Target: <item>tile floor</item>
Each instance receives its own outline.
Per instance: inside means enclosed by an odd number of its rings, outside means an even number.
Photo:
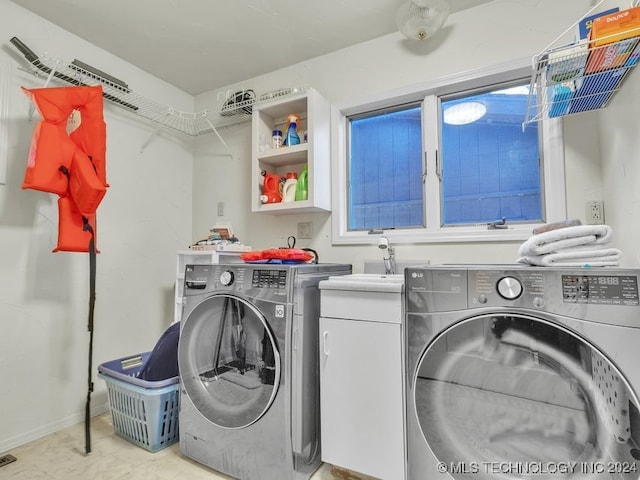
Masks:
[[[199,480],[230,480],[228,476],[218,473],[185,457],[180,453],[178,442],[155,453],[151,453],[117,436],[113,430],[110,413],[105,413],[92,419],[91,436],[92,453],[85,455],[84,424],[79,424],[6,452],[16,457],[17,461],[0,467],[0,479],[23,480],[120,480],[125,478],[129,480],[174,480],[178,479]],[[323,464],[312,477],[312,480],[334,480],[329,465]]]

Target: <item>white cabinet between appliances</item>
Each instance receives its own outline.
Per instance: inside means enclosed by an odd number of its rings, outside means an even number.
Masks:
[[[330,105],[315,89],[301,89],[301,93],[254,104],[252,116],[252,211],[273,214],[305,213],[323,211],[330,211]],[[299,178],[306,166],[307,173],[307,198],[288,202],[263,203],[260,198],[263,193],[264,172],[286,178],[287,173],[296,173]],[[301,144],[272,149],[272,134],[274,130],[280,130],[285,138],[290,113],[297,115],[300,120],[297,130]],[[306,132],[307,141],[303,140]]]
[[[181,321],[182,317],[184,290],[185,266],[189,264],[208,264],[231,263],[243,263],[240,257],[241,251],[235,251],[197,250],[189,250],[185,251],[177,251],[176,281],[174,289],[175,298],[174,309],[174,323]]]
[[[333,277],[319,284],[321,291],[320,346],[321,432],[322,461],[385,480],[401,480],[405,478],[405,421],[403,333],[403,275],[354,274],[342,277]]]

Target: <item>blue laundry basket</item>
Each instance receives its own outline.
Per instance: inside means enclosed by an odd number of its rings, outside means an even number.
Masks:
[[[176,442],[179,437],[178,421],[179,403],[179,376],[157,381],[148,381],[137,377],[145,367],[151,352],[147,352],[103,363],[98,368],[98,377],[106,381],[113,426],[116,434],[151,452],[156,452]]]

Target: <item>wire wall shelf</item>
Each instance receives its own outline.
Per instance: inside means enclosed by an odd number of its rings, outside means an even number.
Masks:
[[[604,108],[615,94],[619,91],[632,70],[640,61],[640,27],[634,27],[612,35],[599,37],[597,42],[589,39],[554,48],[548,48],[533,58],[533,70],[526,116],[523,126],[532,122]]]
[[[640,60],[640,46],[638,37],[594,48],[587,48],[586,42],[583,46],[572,45],[558,48],[543,54],[536,61],[530,87],[530,96],[525,123],[598,109],[605,107],[616,92],[620,90],[627,76]]]
[[[73,64],[50,58],[46,56],[33,61],[31,71],[35,76],[44,77],[51,75],[55,78],[72,85],[80,85],[89,86],[102,85],[104,98],[114,104],[121,107],[138,116],[184,134],[194,136],[212,132],[214,128],[220,128],[233,125],[251,120],[251,110],[256,99],[249,99],[222,107],[216,110],[205,110],[193,113],[182,111],[149,99],[105,78],[100,77],[91,71],[86,70]]]
[[[22,69],[36,76],[46,78],[45,87],[53,78],[72,85],[92,86],[101,85],[105,99],[137,116],[174,131],[191,136],[215,132],[224,144],[218,133],[218,129],[251,121],[253,105],[289,95],[296,95],[309,88],[305,86],[283,89],[263,94],[257,100],[252,90],[223,93],[222,105],[217,108],[192,113],[178,110],[174,108],[147,98],[130,90],[126,83],[77,60],[68,62],[46,56],[39,57],[18,39],[14,36],[10,42],[24,55],[31,67]],[[217,98],[220,102],[220,93]]]

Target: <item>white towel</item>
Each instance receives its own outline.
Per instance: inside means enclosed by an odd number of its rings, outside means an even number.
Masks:
[[[569,248],[564,250],[552,253],[541,255],[527,255],[519,257],[517,262],[531,265],[542,266],[562,266],[566,267],[597,266],[617,266],[619,262],[621,251],[615,248],[602,248],[598,249],[588,248]]]
[[[520,257],[543,255],[552,252],[560,251],[569,247],[574,247],[586,245],[602,245],[606,244],[611,240],[612,234],[611,226],[605,225],[579,225],[553,230],[532,236],[520,246],[518,253]]]

